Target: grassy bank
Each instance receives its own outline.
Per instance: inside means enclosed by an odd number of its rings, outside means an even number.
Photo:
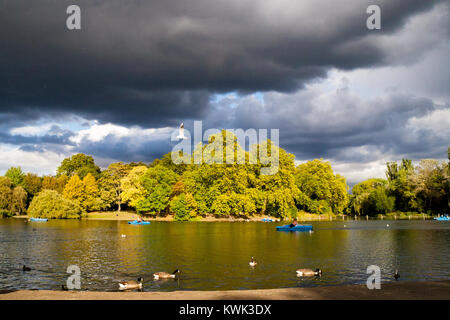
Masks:
[[[332,221],[365,220],[424,220],[434,218],[430,215],[408,212],[395,212],[384,215],[372,216],[355,216],[345,215],[323,214],[313,214],[300,211],[297,215],[298,222],[321,221]],[[123,211],[119,212],[115,211],[100,211],[87,213],[82,219],[97,220],[136,220],[139,216],[135,211]],[[214,221],[260,221],[264,218],[268,218],[280,220],[279,218],[276,218],[265,215],[259,215],[247,217],[216,217],[213,215],[197,216],[193,221],[213,222]],[[164,216],[154,215],[143,215],[143,220],[148,221],[174,221],[173,215],[169,214]],[[26,215],[21,215],[19,216],[13,216],[13,218],[23,218],[27,219],[30,217]],[[284,221],[290,221],[289,219]]]
[[[108,211],[106,212],[93,212],[89,213],[85,219],[98,220],[134,220],[140,216],[135,212],[131,211],[124,212]],[[253,221],[259,221],[263,218],[268,216],[237,217],[216,217],[212,215],[208,215],[204,216],[199,216],[190,221],[244,221],[248,220]],[[156,216],[146,215],[142,216],[143,220],[148,221],[175,221],[172,214],[167,215],[163,216],[154,215]]]

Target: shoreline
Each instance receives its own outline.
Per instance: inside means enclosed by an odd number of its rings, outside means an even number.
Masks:
[[[432,220],[432,217],[425,217],[420,214],[411,215],[411,217],[405,215],[392,217],[392,215],[385,216],[381,219],[378,217],[371,217],[368,219],[364,216],[358,216],[356,220],[354,216],[331,216],[327,214],[322,215],[314,214],[308,214],[300,214],[297,218],[300,223],[316,221],[356,221],[379,220]],[[100,211],[98,212],[91,212],[87,214],[87,216],[80,218],[83,220],[97,220],[120,221],[126,221],[135,220],[138,215],[136,212],[125,211],[118,212],[114,211]],[[276,223],[284,220],[266,215],[243,217],[216,217],[212,215],[208,215],[204,217],[200,216],[196,219],[190,220],[197,222],[229,222],[260,221],[264,218],[274,219]],[[164,216],[143,216],[143,221],[163,221],[168,222],[175,221],[171,214]],[[22,215],[18,216],[14,216],[11,218],[20,219],[28,219],[29,215]],[[291,221],[290,219],[286,219],[286,223]],[[67,219],[59,219],[63,221]]]
[[[404,282],[381,283],[381,290],[370,290],[364,285],[326,286],[322,287],[300,288],[267,289],[245,290],[205,291],[183,291],[161,292],[112,292],[78,291],[32,290],[21,290],[4,293],[0,293],[0,300],[406,300],[450,300],[450,280],[442,281]]]

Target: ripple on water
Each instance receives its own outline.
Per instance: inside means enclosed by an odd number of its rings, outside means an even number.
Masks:
[[[144,291],[249,289],[299,287],[365,283],[367,266],[373,264],[380,266],[383,281],[391,281],[395,270],[399,269],[402,281],[439,280],[450,278],[450,223],[431,221],[359,221],[313,222],[315,233],[287,233],[275,231],[276,223],[251,222],[247,223],[153,223],[148,226],[130,226],[126,222],[53,220],[46,223],[25,223],[17,219],[0,219],[0,290],[27,289],[60,289],[69,275],[65,272],[70,264],[78,265],[81,270],[83,290],[117,291],[119,281],[144,277]],[[160,271],[171,272],[177,268],[182,271],[179,279],[153,281],[152,273]],[[322,268],[323,277],[297,278],[295,270],[299,268]],[[249,267],[248,262],[253,255],[259,263],[254,269]],[[33,268],[28,272],[21,271],[24,264]]]

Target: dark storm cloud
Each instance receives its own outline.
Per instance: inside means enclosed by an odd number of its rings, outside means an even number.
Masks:
[[[407,155],[414,159],[427,158],[445,158],[449,139],[442,128],[425,127],[419,128],[409,122],[415,119],[421,119],[438,111],[449,109],[450,105],[438,105],[428,98],[423,98],[392,92],[376,98],[362,98],[356,93],[352,91],[351,86],[338,89],[331,93],[317,92],[313,90],[301,90],[294,94],[266,93],[263,102],[252,96],[234,99],[225,98],[216,105],[217,112],[212,113],[205,123],[212,127],[227,128],[269,128],[280,129],[280,145],[290,152],[294,153],[299,161],[322,157],[341,161],[368,162],[376,160],[384,153],[398,158]],[[216,116],[226,113],[227,117]]]
[[[60,117],[68,113],[77,114],[89,119],[128,125],[137,124],[146,127],[161,127],[178,123],[179,119],[203,118],[208,114],[210,94],[214,92],[293,91],[301,87],[306,81],[325,76],[329,68],[350,69],[390,64],[394,47],[378,46],[377,37],[398,31],[412,15],[428,10],[440,1],[358,1],[274,1],[244,0],[148,1],[71,1],[38,1],[8,0],[2,2],[0,13],[0,38],[2,45],[0,52],[0,113],[11,113],[17,121],[37,119],[43,116]],[[365,10],[369,4],[381,4],[383,32],[369,32],[365,26],[367,16]],[[65,26],[66,9],[69,4],[78,4],[82,11],[82,31],[68,31]],[[409,54],[416,56],[416,48],[410,47]]]
[[[143,161],[141,162],[149,163],[163,154],[170,152],[171,148],[169,139],[151,140],[150,141],[143,139],[137,143],[135,138],[129,137],[118,138],[111,135],[99,142],[83,141],[77,146],[76,151],[96,156],[99,158],[107,159],[103,164],[100,160],[98,164],[106,166],[113,161],[136,162]]]
[[[43,145],[47,144],[64,145],[72,145],[73,143],[68,139],[74,134],[67,130],[64,134],[59,135],[48,133],[42,136],[33,135],[31,136],[26,136],[18,134],[18,135],[9,134],[9,133],[0,132],[0,143],[12,144],[17,145],[44,144]]]

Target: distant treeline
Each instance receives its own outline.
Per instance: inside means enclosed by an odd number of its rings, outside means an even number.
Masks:
[[[22,172],[21,167],[11,167],[0,179],[0,214],[7,216],[25,214],[35,217],[60,218],[77,218],[90,211],[134,209],[138,213],[157,215],[173,213],[176,220],[190,220],[200,215],[211,214],[218,216],[245,216],[263,214],[284,218],[294,217],[301,211],[319,214],[352,214],[372,216],[396,211],[435,214],[449,213],[450,168],[448,163],[435,160],[422,160],[417,167],[413,167],[411,160],[404,159],[399,163],[393,162],[387,163],[386,179],[370,179],[355,185],[350,195],[345,178],[334,173],[329,162],[317,159],[295,166],[293,155],[267,141],[265,143],[279,150],[279,171],[273,175],[260,175],[262,163],[250,164],[174,164],[169,153],[147,165],[143,163],[112,163],[103,171],[96,165],[92,156],[79,153],[64,159],[58,168],[56,176],[39,177],[35,174]],[[235,153],[240,146],[236,143]]]

